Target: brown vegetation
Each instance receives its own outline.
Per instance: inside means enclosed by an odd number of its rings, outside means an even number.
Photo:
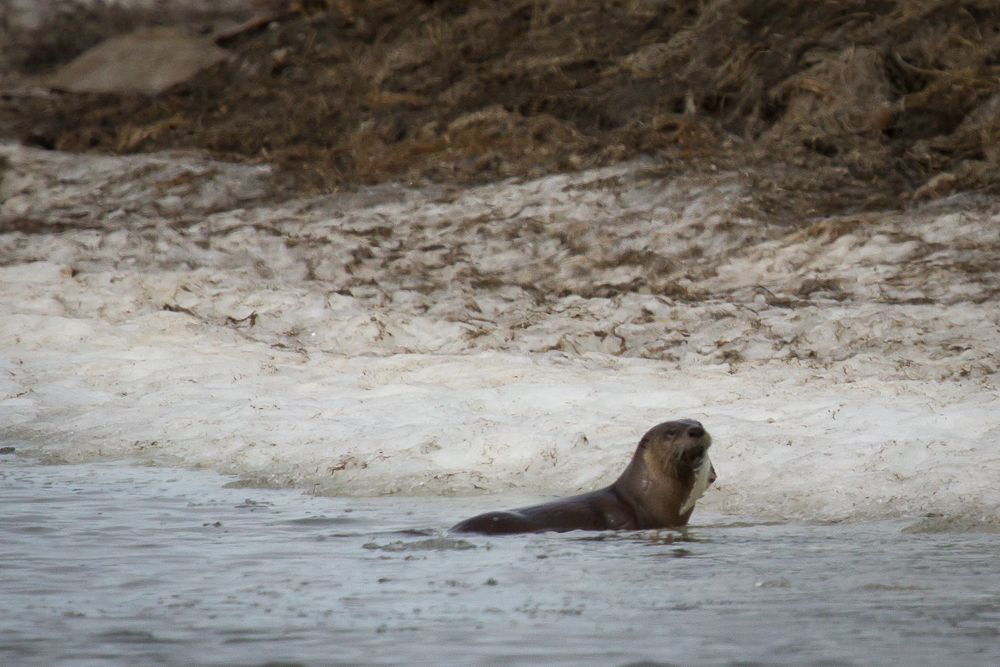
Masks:
[[[196,148],[223,159],[276,162],[294,192],[330,190],[345,184],[390,180],[464,182],[574,170],[647,154],[661,155],[666,169],[740,169],[753,181],[761,211],[790,220],[826,213],[889,207],[962,190],[995,190],[1000,182],[1000,3],[980,1],[922,0],[809,2],[797,0],[314,0],[293,5],[282,20],[220,39],[232,57],[158,97],[68,94],[43,97],[10,93],[0,105],[0,125],[28,142],[57,149],[125,152]],[[80,35],[101,35],[102,13],[91,11],[49,26],[48,39],[12,41],[6,57],[29,72],[75,56],[85,46]],[[152,20],[136,14],[132,23],[105,10],[114,32]],[[55,39],[54,33],[75,33],[74,39]]]

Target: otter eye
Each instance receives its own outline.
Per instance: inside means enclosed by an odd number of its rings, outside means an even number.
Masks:
[[[687,433],[691,438],[700,438],[705,434],[705,430],[700,426],[694,426],[689,429]]]

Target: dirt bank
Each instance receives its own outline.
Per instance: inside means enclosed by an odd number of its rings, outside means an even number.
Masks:
[[[896,2],[691,1],[507,0],[492,1],[312,0],[284,7],[254,5],[253,13],[279,12],[276,20],[234,35],[218,28],[228,17],[98,7],[52,18],[36,31],[21,31],[8,40],[3,59],[24,76],[46,73],[103,38],[142,26],[172,23],[218,34],[229,59],[156,97],[32,92],[11,84],[0,105],[0,131],[34,145],[65,150],[122,153],[191,148],[226,160],[276,163],[282,188],[296,193],[334,190],[345,185],[393,180],[469,183],[513,176],[529,177],[614,163],[643,153],[657,155],[668,172],[741,170],[761,214],[795,221],[821,214],[888,208],[957,191],[997,189],[1000,11],[996,3],[900,0]]]

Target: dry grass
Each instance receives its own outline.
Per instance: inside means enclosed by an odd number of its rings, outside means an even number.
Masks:
[[[276,26],[228,40],[233,58],[155,98],[75,95],[9,99],[0,106],[0,123],[29,142],[60,149],[126,152],[178,148],[202,150],[226,159],[275,161],[294,192],[331,190],[345,184],[393,179],[468,182],[580,169],[649,153],[662,154],[666,170],[742,168],[755,183],[761,211],[791,221],[826,213],[869,210],[963,190],[996,190],[1000,181],[1000,6],[992,2],[921,1],[677,0],[494,0],[316,0]],[[21,39],[6,56],[29,72],[75,55],[83,43],[58,36],[107,34],[129,26],[119,9],[59,18],[42,42]]]

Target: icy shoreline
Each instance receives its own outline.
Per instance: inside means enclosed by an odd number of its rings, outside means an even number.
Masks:
[[[0,151],[9,160],[0,185],[0,437],[23,453],[53,462],[118,458],[164,465],[205,466],[247,477],[248,483],[304,487],[335,494],[463,494],[515,490],[553,495],[596,486],[616,477],[646,427],[680,415],[703,420],[716,439],[712,455],[721,478],[700,507],[747,517],[827,520],[944,514],[992,524],[1000,517],[1000,419],[996,415],[1000,232],[994,199],[953,197],[909,211],[820,220],[802,230],[762,224],[745,211],[745,185],[738,174],[665,182],[649,163],[461,190],[388,187],[277,204],[267,201],[268,169],[215,163],[184,156],[94,157],[39,151],[5,144]]]

